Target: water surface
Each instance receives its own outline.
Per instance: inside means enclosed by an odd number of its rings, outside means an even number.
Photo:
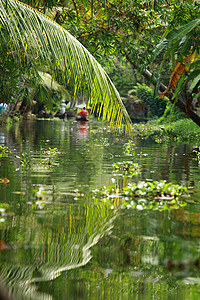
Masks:
[[[198,162],[193,151],[193,145],[176,145],[158,144],[150,140],[134,139],[136,155],[128,157],[123,153],[123,146],[129,138],[112,133],[103,123],[92,120],[84,125],[70,120],[38,120],[36,121],[26,121],[15,124],[6,129],[0,128],[0,145],[8,146],[9,152],[0,157],[0,196],[1,205],[0,210],[0,261],[1,267],[0,276],[16,299],[174,299],[200,299],[200,218],[199,191],[200,179]],[[145,210],[112,208],[110,203],[94,197],[78,197],[77,193],[88,192],[113,183],[112,164],[124,160],[133,160],[141,165],[141,174],[133,180],[164,180],[188,187],[193,192],[183,208],[161,211],[150,209]]]

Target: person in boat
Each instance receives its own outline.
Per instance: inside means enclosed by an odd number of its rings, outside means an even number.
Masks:
[[[76,120],[87,121],[88,121],[87,113],[88,115],[88,113],[85,107],[83,107],[83,108],[78,114],[76,118]]]
[[[66,106],[67,106],[64,99],[61,100],[60,111],[57,111],[54,115],[55,117],[59,117],[60,119],[64,119],[66,115]]]
[[[64,99],[60,101],[62,102],[61,103],[60,114],[63,115],[65,114],[65,110],[67,105],[66,104]]]
[[[87,118],[87,113],[88,113],[85,107],[83,107],[83,108],[80,112],[80,116],[84,118]]]

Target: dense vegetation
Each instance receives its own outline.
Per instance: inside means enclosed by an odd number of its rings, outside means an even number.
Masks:
[[[42,81],[39,71],[45,72],[52,75],[71,95],[71,100],[74,101],[75,94],[89,102],[94,108],[100,105],[99,113],[101,114],[103,109],[105,118],[112,122],[118,116],[117,127],[123,122],[128,125],[129,119],[117,92],[113,87],[108,78],[90,56],[85,60],[86,51],[75,41],[80,41],[103,66],[117,83],[120,93],[122,85],[126,85],[126,92],[138,82],[155,86],[153,98],[155,108],[150,108],[150,115],[161,116],[165,107],[157,97],[159,92],[161,99],[165,96],[200,126],[200,119],[198,115],[200,74],[199,67],[199,32],[200,16],[199,1],[149,1],[99,1],[41,1],[22,1],[38,10],[40,14],[17,1],[14,8],[10,1],[1,0],[0,5],[3,16],[0,29],[2,51],[0,59],[1,95],[1,101],[13,104],[13,110],[17,102],[22,101],[26,106],[30,104],[32,100],[43,102],[43,108],[50,101],[43,101],[47,99],[49,92]],[[119,77],[113,74],[113,64],[125,64],[125,68],[131,70],[130,80],[120,82]],[[46,37],[44,41],[39,30],[35,30],[37,19],[43,28]],[[55,96],[54,102],[58,104],[62,96]],[[77,40],[71,38],[63,28],[72,34]],[[62,34],[66,35],[67,43],[61,38]],[[48,32],[48,26],[51,26],[52,30]],[[94,97],[98,90],[99,96]],[[55,21],[62,27],[57,27]],[[33,25],[34,35],[31,30]],[[42,14],[48,15],[48,19]],[[8,17],[12,13],[12,18]],[[29,39],[26,38],[29,33]]]
[[[0,101],[10,105],[9,113],[25,115],[28,111],[44,109],[53,113],[58,109],[61,99],[65,98],[68,102],[85,101],[108,122],[110,126],[93,125],[95,121],[90,123],[90,128],[76,128],[76,121],[65,128],[66,122],[20,122],[9,130],[9,136],[3,129],[1,138],[8,144],[0,146],[1,168],[0,182],[2,199],[0,207],[1,227],[0,249],[1,259],[1,277],[5,277],[11,291],[22,300],[22,294],[31,298],[50,296],[60,299],[77,297],[86,298],[86,293],[95,299],[106,295],[115,299],[120,298],[151,297],[183,296],[176,286],[181,285],[183,295],[197,295],[199,272],[199,250],[196,241],[199,236],[199,192],[191,199],[186,197],[190,187],[199,189],[198,170],[200,163],[200,118],[198,114],[200,73],[199,40],[199,1],[169,0],[110,0],[52,0],[21,0],[0,0]],[[129,140],[126,136],[109,134],[114,127],[119,130],[122,124],[134,138]],[[140,142],[146,144],[147,150],[149,140],[154,139],[153,148],[147,153],[142,152],[142,146],[133,144],[138,142],[138,136]],[[154,119],[146,124],[131,124],[129,115],[133,120],[138,113],[145,120]],[[193,144],[186,149],[176,148],[175,143]],[[186,290],[187,282],[179,281],[184,277],[194,285]],[[98,243],[98,248],[106,244],[104,253],[93,247]],[[91,259],[91,247],[94,255],[93,263],[87,264]],[[129,209],[123,221],[123,211]],[[112,183],[108,184],[110,176],[112,170]],[[114,233],[106,240],[112,229]],[[101,180],[105,186],[99,188]],[[155,145],[161,148],[155,152]],[[89,294],[93,288],[96,294]]]

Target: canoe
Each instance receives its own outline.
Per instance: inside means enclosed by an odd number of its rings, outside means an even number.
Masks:
[[[85,121],[83,122],[88,121],[89,121],[89,118],[88,117],[84,117],[76,116],[76,121]]]

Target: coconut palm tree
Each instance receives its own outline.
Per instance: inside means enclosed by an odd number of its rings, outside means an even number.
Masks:
[[[107,120],[110,124],[112,128],[119,129],[123,127],[125,132],[130,132],[131,128],[131,121],[118,92],[107,74],[86,48],[79,42],[67,31],[49,18],[31,7],[25,4],[15,0],[0,0],[0,40],[7,46],[7,55],[11,55],[18,66],[22,69],[33,61],[37,64],[37,68],[42,71],[47,71],[57,80],[64,85],[69,84],[74,86],[74,96],[81,90],[83,97],[87,94],[87,103],[91,106],[94,111],[98,106],[98,113],[103,116],[103,120]]]

